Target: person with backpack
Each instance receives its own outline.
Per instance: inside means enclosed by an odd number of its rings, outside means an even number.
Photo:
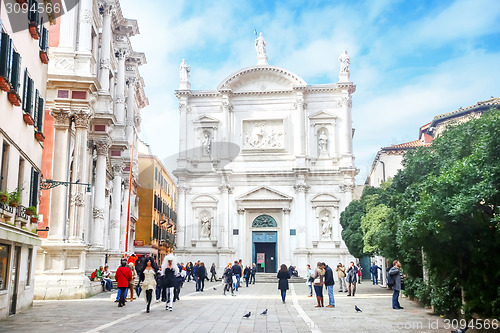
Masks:
[[[398,299],[400,292],[402,289],[402,280],[405,276],[401,272],[401,263],[397,260],[393,260],[393,267],[389,271],[387,275],[387,283],[388,287],[393,289],[392,304],[392,308],[397,310],[404,309],[400,304]]]
[[[340,287],[339,292],[347,292],[348,290],[346,282],[346,270],[345,266],[341,263],[340,262],[337,266],[336,270]]]
[[[327,290],[329,298],[329,305],[326,306],[329,308],[333,308],[335,307],[335,303],[333,291],[333,287],[335,283],[334,280],[333,270],[327,265],[323,261],[322,266],[325,271],[325,278],[324,283],[325,281],[325,286]]]

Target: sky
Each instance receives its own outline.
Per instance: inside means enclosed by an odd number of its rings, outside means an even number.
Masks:
[[[357,88],[352,98],[352,117],[354,130],[353,147],[356,167],[361,170],[355,181],[359,184],[364,183],[379,148],[418,139],[419,127],[431,121],[434,116],[470,106],[493,97],[500,97],[500,0],[416,1],[377,0],[285,1],[256,0],[252,1],[234,1],[120,0],[124,17],[138,20],[140,34],[131,38],[134,50],[146,53],[147,64],[139,68],[146,85],[145,89],[150,105],[142,110],[142,127],[141,138],[149,144],[153,153],[163,160],[175,161],[174,155],[178,153],[179,121],[178,101],[174,94],[179,85],[179,65],[184,57],[191,68],[191,90],[214,90],[223,79],[242,68],[255,65],[256,61],[254,30],[263,32],[269,64],[288,69],[302,78],[309,84],[337,83],[339,67],[338,56],[347,48],[351,59],[350,78]],[[168,164],[167,169],[175,169],[175,164]]]

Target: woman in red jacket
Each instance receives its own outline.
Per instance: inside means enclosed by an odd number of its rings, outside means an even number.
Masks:
[[[127,287],[128,289],[129,284],[132,279],[132,273],[130,269],[131,268],[126,267],[126,260],[122,260],[121,263],[121,267],[118,268],[115,274],[115,279],[117,282],[117,284],[118,290],[119,288],[121,292],[118,307],[123,307],[125,304],[125,291]]]

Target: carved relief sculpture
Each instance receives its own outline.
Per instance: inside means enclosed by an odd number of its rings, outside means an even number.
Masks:
[[[204,133],[203,146],[203,155],[210,155],[211,151],[211,137],[210,133],[206,132]]]
[[[261,121],[245,121],[243,125],[243,149],[284,149],[284,132],[282,120],[263,120]]]
[[[331,238],[332,230],[332,225],[330,221],[329,213],[327,213],[320,219],[321,223],[321,229],[322,237],[330,239]]]
[[[201,217],[201,235],[205,237],[210,237],[211,233],[211,224],[210,219],[207,213],[205,212],[204,212]]]
[[[326,153],[328,150],[328,138],[325,132],[325,130],[322,130],[318,138],[318,146],[320,154],[322,153]]]

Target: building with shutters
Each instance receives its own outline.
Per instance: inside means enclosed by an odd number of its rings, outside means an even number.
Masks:
[[[100,284],[89,280],[91,273],[100,266],[108,265],[112,271],[119,267],[120,260],[127,253],[134,253],[133,245],[135,226],[138,219],[138,199],[137,194],[138,176],[137,139],[140,128],[140,110],[149,104],[144,92],[144,83],[139,72],[139,66],[145,63],[145,55],[133,49],[130,38],[139,33],[137,20],[125,18],[118,0],[80,0],[62,16],[56,18],[50,29],[48,81],[44,129],[45,145],[41,170],[43,174],[40,210],[44,217],[42,227],[49,227],[49,232],[41,232],[42,242],[37,261],[35,299],[57,299],[84,298],[101,290]]]
[[[139,255],[148,255],[155,258],[160,265],[165,255],[173,251],[175,244],[176,222],[177,222],[176,203],[177,193],[176,184],[172,177],[157,156],[151,154],[149,146],[139,140],[139,186],[138,190],[139,204],[139,219],[136,224],[135,243],[135,253]]]
[[[1,152],[0,157],[0,320],[30,306],[33,300],[34,290],[34,275],[37,249],[41,242],[37,233],[38,212],[39,204],[39,182],[41,171],[44,142],[43,128],[46,92],[47,64],[48,20],[40,16],[23,13],[14,15],[8,5],[15,1],[1,1],[0,14],[0,141]]]
[[[230,262],[241,258],[245,265],[257,263],[259,272],[276,272],[280,264],[293,265],[304,275],[306,265],[323,261],[333,266],[339,262],[345,263],[353,259],[341,237],[340,214],[351,201],[354,191],[356,170],[352,151],[351,96],[356,87],[349,79],[349,57],[345,50],[339,59],[340,65],[339,82],[329,84],[311,85],[289,70],[268,64],[264,40],[261,34],[255,41],[257,53],[257,65],[241,69],[220,82],[214,90],[192,90],[189,78],[190,69],[184,60],[180,67],[180,86],[176,93],[179,100],[180,124],[180,144],[178,164],[174,174],[178,179],[178,213],[176,253],[180,261],[194,261],[215,262],[220,271]]]

